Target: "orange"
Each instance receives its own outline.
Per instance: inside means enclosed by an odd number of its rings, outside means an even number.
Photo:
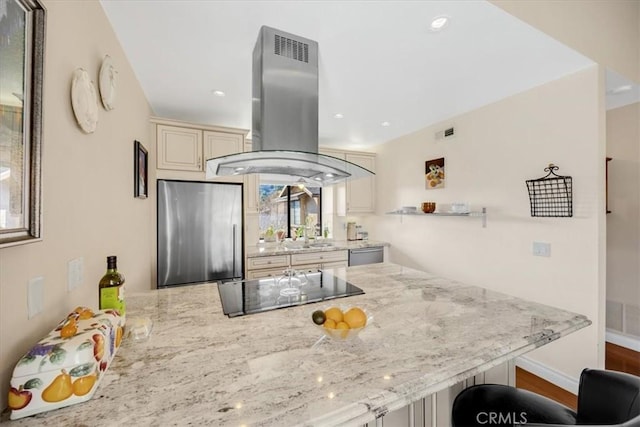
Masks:
[[[323,326],[328,329],[335,329],[336,327],[336,323],[333,319],[329,319],[329,318],[324,322]]]
[[[335,321],[337,323],[343,321],[343,314],[341,310],[339,308],[335,307],[331,307],[325,311],[325,315],[327,319],[331,319]]]
[[[353,307],[344,314],[344,321],[348,324],[350,328],[360,328],[365,326],[367,321],[367,317],[363,310],[357,307]]]

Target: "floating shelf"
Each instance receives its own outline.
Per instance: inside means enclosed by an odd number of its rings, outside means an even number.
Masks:
[[[388,215],[413,216],[424,216],[422,217],[431,216],[456,217],[482,217],[482,227],[486,229],[486,220],[487,214],[486,209],[484,206],[481,211],[474,211],[466,213],[444,212],[423,213],[422,211],[410,211],[401,209],[392,211],[387,213]]]

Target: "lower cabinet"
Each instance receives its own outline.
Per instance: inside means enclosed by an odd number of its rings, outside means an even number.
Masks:
[[[513,362],[506,362],[474,377],[443,390],[418,401],[413,404],[388,413],[379,419],[368,423],[364,427],[405,427],[414,426],[435,427],[450,426],[452,406],[457,394],[466,388],[476,384],[502,384],[515,386],[515,370]]]
[[[246,279],[250,280],[271,277],[280,276],[286,268],[291,267],[306,273],[314,272],[321,269],[347,267],[348,263],[348,250],[336,250],[338,251],[308,252],[289,255],[281,255],[254,257],[249,257],[246,264],[247,266]]]

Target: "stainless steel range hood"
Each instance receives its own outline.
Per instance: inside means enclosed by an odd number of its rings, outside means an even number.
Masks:
[[[253,53],[253,70],[252,131],[253,151],[214,158],[207,160],[207,178],[222,176],[250,174],[255,173],[288,177],[292,183],[302,180],[309,184],[320,185],[332,184],[352,178],[359,178],[374,175],[371,171],[339,158],[318,154],[318,46],[317,42],[268,27],[262,26]]]

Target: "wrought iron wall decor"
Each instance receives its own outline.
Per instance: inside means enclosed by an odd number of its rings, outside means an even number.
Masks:
[[[572,217],[572,176],[562,176],[555,173],[560,167],[550,164],[543,170],[549,174],[540,178],[526,181],[530,201],[531,217]]]

